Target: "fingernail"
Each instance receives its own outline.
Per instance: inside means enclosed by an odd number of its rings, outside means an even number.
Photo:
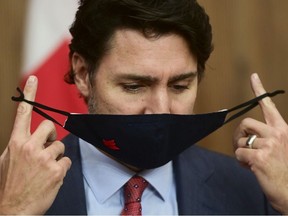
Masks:
[[[259,80],[259,77],[257,73],[253,73],[255,74],[252,74],[252,78],[255,80]]]
[[[36,79],[36,77],[34,76],[29,76],[28,80],[27,81],[27,85],[33,85],[35,83]]]

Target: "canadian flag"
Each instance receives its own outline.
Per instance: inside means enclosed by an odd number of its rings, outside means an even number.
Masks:
[[[65,73],[69,70],[69,60],[68,56],[69,52],[68,45],[70,41],[71,37],[69,33],[69,28],[73,21],[77,9],[77,5],[78,0],[28,0],[28,7],[24,43],[22,85],[23,86],[29,75],[36,75],[39,81],[36,101],[55,108],[75,113],[87,113],[87,109],[83,101],[80,97],[75,85],[70,85],[65,83],[64,78]],[[34,131],[39,124],[44,118],[36,113],[32,113],[32,117],[31,130]],[[56,124],[58,139],[63,138],[68,132]],[[53,117],[61,123],[65,122],[66,117],[48,112]]]

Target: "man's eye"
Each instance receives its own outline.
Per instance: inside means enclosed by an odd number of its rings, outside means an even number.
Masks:
[[[123,84],[123,89],[128,92],[132,93],[136,93],[140,91],[141,89],[142,87],[143,89],[143,85],[135,84]]]
[[[188,85],[172,85],[173,90],[175,90],[177,92],[182,92],[190,88],[189,87]]]
[[[188,86],[186,85],[173,85],[173,88],[178,89],[188,89]]]

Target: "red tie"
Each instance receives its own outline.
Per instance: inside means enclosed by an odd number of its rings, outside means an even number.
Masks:
[[[142,211],[141,204],[141,200],[142,194],[145,188],[147,187],[148,183],[145,179],[139,176],[135,175],[125,184],[124,188],[124,192],[125,204],[124,208],[121,213],[121,215],[141,215]]]

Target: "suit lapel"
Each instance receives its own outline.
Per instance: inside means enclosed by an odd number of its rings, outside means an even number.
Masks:
[[[84,187],[82,171],[80,151],[78,138],[72,135],[70,135],[63,140],[65,144],[65,156],[68,156],[72,160],[72,165],[65,178],[62,187],[61,187],[57,196],[54,202],[51,207],[46,214],[61,215],[77,215],[75,214],[82,215],[87,215],[86,203]]]
[[[204,151],[199,148],[200,147],[193,146],[181,154],[174,162],[174,169],[176,180],[177,190],[178,212],[180,215],[197,214],[212,214],[216,212],[225,212],[225,206],[222,204],[225,203],[225,195],[220,191],[216,191],[218,190],[217,185],[210,184],[210,179],[213,179],[214,172],[215,168],[214,164],[205,156]]]

